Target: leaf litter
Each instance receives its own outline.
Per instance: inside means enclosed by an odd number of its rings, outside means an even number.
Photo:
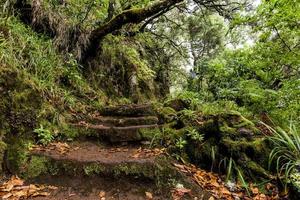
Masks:
[[[58,142],[55,142],[51,143],[45,147],[46,146],[38,145],[33,145],[31,148],[32,151],[52,151],[54,150],[60,153],[61,154],[67,154],[71,149],[72,151],[71,147],[66,143]],[[72,150],[77,150],[78,149],[74,149]]]
[[[32,184],[26,185],[24,184],[25,182],[17,176],[12,176],[9,180],[0,185],[0,195],[1,199],[13,200],[26,199],[39,196],[43,196],[45,197],[50,195],[49,191],[53,190],[57,190],[58,188],[54,186],[38,185]]]
[[[136,150],[135,154],[130,157],[137,158],[148,158],[160,155],[164,153],[165,153],[165,149],[164,148],[160,149],[159,148],[149,149],[144,149],[140,147],[140,148]]]
[[[252,184],[249,184],[249,189],[251,197],[248,195],[246,190],[239,184],[235,184],[234,189],[230,188],[217,174],[200,169],[193,165],[192,164],[188,165],[178,164],[174,163],[175,167],[182,172],[192,177],[195,182],[204,189],[208,191],[213,195],[212,199],[218,199],[235,200],[239,199],[252,200],[280,200],[278,189],[276,186],[268,182],[265,187],[266,194],[259,191],[258,187],[256,187]],[[181,194],[179,189],[174,190],[176,195],[172,197],[175,200],[181,199],[176,196],[183,196],[185,191],[187,194],[189,191],[185,187]]]

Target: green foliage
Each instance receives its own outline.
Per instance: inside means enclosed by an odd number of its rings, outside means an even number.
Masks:
[[[184,148],[187,143],[186,139],[185,141],[181,136],[180,138],[176,140],[175,146],[180,150],[184,149]]]
[[[101,39],[101,47],[96,59],[83,69],[75,59],[75,55],[58,52],[55,47],[78,36],[84,46],[87,35],[94,29],[107,22],[122,11],[133,8],[140,8],[155,2],[151,0],[118,0],[114,2],[113,16],[109,16],[110,0],[70,0],[66,1],[47,0],[40,1],[41,5],[39,20],[43,21],[43,16],[49,17],[49,28],[61,24],[56,30],[61,36],[53,39],[37,33],[19,21],[17,17],[8,17],[1,13],[0,24],[0,66],[4,68],[12,70],[18,79],[22,79],[21,84],[11,84],[13,88],[4,88],[7,95],[0,102],[0,108],[6,112],[29,113],[36,111],[31,117],[37,120],[37,124],[44,124],[35,130],[39,143],[46,145],[60,134],[72,138],[76,133],[67,125],[75,112],[86,113],[107,103],[126,103],[144,101],[162,96],[169,92],[170,82],[176,92],[166,99],[166,104],[171,107],[161,109],[162,116],[171,127],[148,134],[153,136],[150,146],[163,143],[174,148],[181,159],[187,147],[191,144],[203,145],[204,137],[195,124],[199,125],[208,116],[214,118],[201,128],[207,129],[206,125],[214,125],[214,119],[219,114],[224,114],[225,118],[236,111],[253,118],[265,118],[280,125],[285,124],[290,119],[294,120],[294,126],[300,128],[299,51],[299,13],[300,7],[296,0],[263,1],[257,10],[252,12],[239,13],[229,28],[220,15],[216,15],[209,9],[193,10],[192,14],[182,13],[183,8],[192,9],[196,6],[189,1],[151,21],[144,30],[139,30],[143,24],[128,24]],[[278,173],[284,172],[286,178],[299,162],[300,138],[295,128],[287,132],[278,128],[270,139],[275,147],[270,156],[270,164],[275,160]],[[218,130],[230,137],[239,137],[237,129],[251,127],[250,137],[255,128],[253,123],[236,114],[230,122],[218,120]],[[248,40],[252,35],[253,45],[239,45],[243,39],[237,39],[237,46],[226,37],[226,30],[236,28],[241,24],[248,25],[252,32],[244,35]],[[4,114],[0,114],[0,122],[4,121],[0,126],[1,137],[12,130],[19,134],[25,132],[24,127],[29,125],[8,124]],[[246,147],[256,151],[251,145],[261,148],[256,142],[242,141],[225,138],[232,153]],[[13,153],[14,145],[9,148],[8,155],[10,160],[16,159],[16,165],[20,165],[28,159],[26,144],[22,144],[20,153]],[[227,171],[227,181],[234,172],[237,178],[247,187],[241,169],[232,158],[227,159],[229,163]],[[33,158],[32,169],[43,171],[43,162]],[[216,150],[213,146],[209,148],[213,162],[217,159]],[[92,167],[84,169],[87,174],[101,170]],[[109,97],[114,97],[107,101],[100,89],[104,88]],[[185,68],[193,67],[187,81]],[[26,109],[27,103],[33,100],[35,104]],[[178,114],[172,103],[179,104]],[[242,122],[237,125],[234,117],[238,117]],[[251,160],[248,164],[256,167],[256,163]],[[233,38],[235,32],[228,32]],[[26,100],[26,104],[19,103]]]
[[[32,141],[22,138],[12,138],[12,139],[8,141],[7,152],[7,157],[6,159],[7,165],[11,171],[15,173],[19,173],[22,168],[23,170],[23,168],[28,160],[29,156],[29,149],[32,145]]]
[[[230,26],[232,30],[229,35],[233,37],[236,32],[240,33],[238,37],[231,45],[236,48],[226,47],[213,56],[209,56],[195,67],[189,79],[189,85],[188,89],[199,93],[205,102],[213,102],[222,100],[235,102],[239,109],[248,115],[259,119],[261,115],[266,114],[273,119],[275,124],[284,125],[288,123],[291,118],[295,120],[296,126],[300,126],[299,122],[300,108],[299,102],[295,102],[299,99],[299,58],[300,51],[299,46],[300,38],[299,29],[296,25],[300,18],[299,11],[299,4],[295,1],[280,0],[276,1],[263,1],[259,7],[251,12],[248,11],[240,15],[236,15]],[[249,38],[253,39],[253,45],[246,45],[243,40],[249,42]]]
[[[104,167],[100,165],[94,164],[89,164],[91,165],[84,166],[84,168],[83,169],[85,174],[89,176],[93,174],[99,174],[105,170],[105,167]]]
[[[61,3],[61,1],[55,0],[45,0],[47,1],[43,1],[42,6],[45,10],[52,10],[60,14],[60,17],[66,22],[70,24],[76,25],[81,24],[87,28],[89,28],[93,27],[98,23],[101,21],[104,21],[107,16],[107,10],[109,1],[107,0],[95,0],[91,1],[87,0],[81,1],[83,0],[71,0],[67,2]]]
[[[43,157],[33,156],[30,160],[26,170],[27,170],[25,174],[22,175],[26,178],[33,178],[37,177],[42,174],[45,173],[47,173],[48,169],[47,165],[48,161],[47,159]]]
[[[167,97],[166,102],[165,100],[166,104],[167,104],[172,101],[177,100],[181,100],[179,101],[185,102],[183,103],[189,107],[187,108],[193,110],[197,110],[197,109],[202,102],[202,99],[200,94],[198,93],[186,90],[184,90],[171,95]]]
[[[187,109],[185,109],[183,110],[178,113],[179,117],[182,121],[189,121],[195,119],[197,116],[195,112],[195,111]]]
[[[223,113],[230,113],[230,112],[242,110],[243,109],[239,108],[237,104],[233,101],[220,100],[218,101],[210,102],[206,102],[202,104],[201,105],[199,109],[204,115],[215,115]]]
[[[34,132],[35,133],[36,133],[38,138],[38,142],[42,144],[42,145],[46,145],[50,143],[54,138],[54,137],[51,132],[47,129],[44,128],[43,125],[40,125],[40,128],[35,129]]]
[[[74,137],[77,132],[72,129],[67,122],[73,118],[70,114],[70,110],[77,112],[83,112],[88,108],[94,107],[98,108],[104,103],[105,99],[102,92],[98,89],[93,89],[90,84],[83,75],[80,67],[73,55],[69,54],[62,56],[56,49],[51,39],[43,35],[35,33],[30,27],[26,26],[15,17],[1,17],[0,24],[0,65],[2,66],[0,70],[0,85],[6,89],[0,91],[4,98],[0,99],[0,106],[3,112],[0,117],[3,122],[3,126],[0,126],[0,133],[3,130],[8,133],[16,132],[21,135],[32,133],[37,124],[42,124],[48,129],[40,128],[36,129],[37,137],[40,143],[45,144],[51,141],[53,138],[52,134],[56,136],[59,135],[65,138]],[[13,122],[3,118],[6,113],[15,113],[16,116],[9,116],[16,121]]]
[[[241,169],[231,157],[229,159],[225,157],[223,161],[225,165],[226,168],[227,167],[226,174],[226,178],[225,180],[227,183],[234,178],[234,174],[236,174],[236,177],[239,182],[240,180],[240,182],[245,189],[249,197],[250,195],[251,197],[250,193],[249,186],[244,177],[243,173]],[[227,162],[228,160],[228,166],[227,166],[226,166]]]
[[[291,124],[288,131],[283,130],[285,129],[279,128],[274,129],[268,126],[269,130],[274,134],[268,138],[270,139],[270,140],[274,146],[274,147],[269,156],[269,167],[271,167],[271,164],[274,163],[276,164],[276,169],[279,177],[284,174],[285,182],[286,183],[288,182],[287,181],[290,177],[290,175],[297,166],[299,166],[300,160],[300,137],[299,133],[294,124]]]
[[[97,63],[89,75],[90,80],[94,86],[104,88],[107,93],[112,96],[120,97],[120,95],[129,99],[136,99],[143,100],[142,93],[148,98],[153,99],[156,91],[155,91],[153,79],[156,77],[156,73],[145,58],[143,54],[138,50],[142,44],[135,38],[127,38],[123,36],[107,35],[102,43],[102,50],[100,55],[101,59]]]
[[[42,93],[43,97],[51,99],[64,98],[65,103],[73,106],[77,99],[72,95],[85,95],[94,97],[102,93],[97,93],[90,87],[81,74],[77,63],[72,55],[67,56],[65,61],[64,57],[58,54],[51,40],[42,35],[38,35],[29,28],[25,26],[18,20],[14,17],[10,17],[8,18],[2,18],[0,21],[0,40],[2,41],[0,44],[0,64],[7,67],[12,67],[17,69],[26,75],[30,82],[33,82],[36,89]],[[72,90],[66,90],[65,87],[67,87]]]
[[[187,136],[188,136],[193,140],[197,142],[202,142],[204,139],[203,135],[199,133],[196,129],[192,128],[191,128],[186,131],[188,131]]]

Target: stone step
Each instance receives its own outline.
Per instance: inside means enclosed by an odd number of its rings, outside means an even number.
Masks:
[[[109,116],[89,116],[87,120],[89,123],[96,124],[101,124],[105,126],[124,127],[129,126],[146,125],[150,125],[157,124],[158,122],[158,118],[155,116],[149,116],[131,117],[121,117],[113,116],[115,117]]]
[[[159,159],[161,152],[157,151],[157,153],[147,150],[143,150],[137,147],[109,147],[103,146],[89,142],[77,142],[68,144],[62,143],[55,143],[46,147],[40,146],[33,147],[30,153],[31,157],[31,161],[39,160],[39,162],[43,161],[45,166],[50,169],[55,168],[56,175],[96,175],[98,174],[115,175],[121,174],[137,176],[144,176],[149,178],[155,176],[154,171],[155,166]],[[43,172],[35,174],[37,175],[51,173],[50,171]],[[31,164],[35,165],[34,162]]]
[[[100,114],[103,116],[131,116],[135,117],[142,116],[151,116],[155,115],[155,113],[151,104],[131,104],[127,105],[121,105],[104,107],[104,108],[100,110]]]
[[[99,200],[103,199],[110,200],[143,200],[150,199],[146,197],[150,195],[153,197],[153,200],[163,200],[172,199],[171,194],[171,188],[167,187],[162,188],[158,187],[153,181],[142,179],[135,178],[137,179],[123,178],[121,179],[112,177],[90,176],[44,176],[30,181],[29,183],[35,184],[48,185],[56,186],[58,190],[50,191],[50,196],[44,197],[35,197],[34,200],[62,200],[66,199],[71,200]]]
[[[81,142],[68,143],[53,143],[47,146],[34,146],[31,150],[31,156],[39,156],[46,157],[50,159],[55,161],[59,161],[68,162],[87,167],[91,164],[96,164],[98,169],[103,169],[111,171],[114,167],[122,165],[130,167],[132,164],[139,165],[143,165],[151,167],[155,162],[156,158],[164,152],[156,150],[143,149],[140,147],[134,147],[118,146],[108,147],[104,145],[95,144],[95,143],[87,141],[79,141]],[[87,170],[89,169],[85,168]]]
[[[84,135],[99,138],[105,138],[109,140],[111,142],[129,142],[145,140],[151,140],[154,135],[160,131],[159,128],[160,126],[156,124],[144,125],[131,126],[121,127],[113,127],[102,125],[89,124],[89,123],[82,122],[77,124],[72,124],[76,127],[82,129],[80,130]]]
[[[137,177],[145,181],[152,181],[162,188],[166,187],[170,184],[174,182],[182,184],[187,188],[191,188],[195,197],[202,197],[205,192],[190,178],[173,166],[174,161],[165,154],[163,149],[146,149],[139,147],[130,146],[126,147],[122,146],[116,147],[108,147],[90,142],[66,143],[53,143],[47,146],[33,146],[30,152],[30,156],[29,163],[22,168],[22,174],[31,180],[36,179],[45,180],[44,177],[73,177],[74,180],[79,177],[102,177],[115,178],[118,180],[124,180],[127,178],[134,181]],[[85,184],[85,182],[81,182],[81,184]]]

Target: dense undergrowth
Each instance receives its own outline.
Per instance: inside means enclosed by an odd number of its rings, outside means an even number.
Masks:
[[[81,73],[81,69],[71,55],[63,57],[57,52],[50,39],[36,33],[31,30],[31,28],[23,24],[16,17],[3,17],[0,21],[0,91],[1,95],[0,108],[1,111],[0,116],[1,123],[0,128],[1,137],[3,141],[1,144],[1,157],[3,157],[4,149],[7,146],[8,152],[7,159],[12,170],[23,164],[21,161],[27,158],[25,155],[19,154],[19,150],[25,148],[37,141],[43,143],[55,138],[74,138],[78,133],[66,123],[73,118],[73,114],[80,113],[85,113],[90,109],[100,108],[107,100],[103,92],[91,88]],[[5,142],[14,145],[6,145],[3,143]],[[36,130],[36,135],[32,132]]]
[[[62,57],[55,49],[50,39],[36,33],[29,28],[14,17],[2,18],[1,23],[1,70],[5,76],[5,70],[16,75],[9,77],[14,81],[21,81],[26,83],[30,89],[37,93],[37,100],[46,102],[55,106],[76,110],[82,105],[87,104],[98,106],[105,102],[105,97],[101,91],[92,89],[81,73],[81,69],[72,56]],[[2,90],[9,90],[9,88],[7,87]],[[14,90],[19,88],[10,88]]]

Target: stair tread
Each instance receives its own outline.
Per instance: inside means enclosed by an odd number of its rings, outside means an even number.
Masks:
[[[111,126],[119,126],[123,127],[125,126],[144,125],[155,124],[159,121],[157,117],[155,116],[131,116],[127,117],[117,116],[95,116],[91,115],[93,116],[88,116],[88,118],[86,120],[91,123],[98,124],[100,123],[104,125]]]
[[[130,163],[134,162],[139,163],[145,163],[154,162],[155,158],[160,155],[162,151],[158,149],[152,150],[148,149],[144,149],[136,147],[105,147],[97,145],[91,142],[83,142],[79,143],[72,143],[68,144],[62,143],[54,143],[44,147],[38,146],[34,147],[31,152],[32,155],[37,155],[49,157],[55,160],[65,160],[78,162],[83,163],[90,163],[94,162],[104,164],[111,164]]]
[[[153,115],[154,113],[152,104],[128,104],[126,105],[121,105],[111,106],[105,107],[100,111],[101,115],[110,116],[146,116]]]
[[[111,199],[134,200],[146,199],[146,192],[150,192],[153,196],[153,199],[159,200],[170,199],[171,197],[171,188],[164,187],[163,189],[157,187],[155,183],[144,179],[131,179],[124,177],[122,179],[111,177],[103,177],[99,176],[95,177],[77,176],[65,176],[47,177],[47,176],[42,178],[30,181],[30,183],[34,184],[51,185],[58,187],[56,191],[51,192],[50,196],[46,197],[36,197],[33,199],[40,200],[53,200],[62,199],[83,200],[81,199],[90,200],[97,200],[101,199],[99,196],[100,192],[104,193],[105,199]]]
[[[117,130],[128,130],[133,129],[133,130],[137,129],[148,128],[156,128],[160,126],[157,124],[142,125],[126,126],[109,126],[101,124],[92,124],[84,122],[80,122],[82,123],[74,124],[72,125],[77,126],[79,126],[93,129],[104,130],[114,129]]]
[[[136,146],[104,146],[88,141],[79,141],[68,143],[52,143],[47,146],[34,146],[31,150],[31,156],[40,156],[50,158],[51,162],[50,167],[55,167],[52,169],[63,169],[58,171],[54,175],[46,172],[39,175],[35,180],[39,180],[43,183],[54,185],[59,187],[58,192],[48,199],[56,199],[65,195],[66,188],[73,188],[79,196],[77,199],[85,195],[80,191],[86,191],[87,188],[93,188],[97,192],[92,194],[91,199],[99,194],[99,190],[103,190],[107,192],[108,196],[116,191],[111,189],[119,186],[126,190],[120,190],[122,195],[133,195],[128,199],[139,199],[146,194],[134,196],[136,193],[127,189],[119,184],[130,184],[137,188],[144,188],[145,180],[150,180],[147,191],[157,195],[157,199],[170,199],[165,197],[170,196],[170,190],[157,193],[159,188],[155,184],[155,180],[162,180],[167,181],[171,177],[178,180],[192,190],[195,197],[211,196],[210,194],[202,190],[200,186],[195,183],[190,176],[184,174],[171,164],[176,161],[171,159],[164,153],[164,149],[149,149]],[[101,176],[86,176],[85,166],[95,166],[94,164],[101,167],[99,168],[93,168],[97,171],[90,171],[90,175],[96,175],[100,172]],[[91,184],[87,187],[81,187],[84,181],[84,177],[87,177]],[[112,183],[110,185],[115,187],[99,187],[96,185],[98,182],[100,186],[108,182]],[[136,178],[140,178],[141,182],[137,182]],[[68,170],[72,167],[77,170]],[[57,180],[60,176],[61,180]],[[46,177],[48,176],[50,180]],[[100,169],[101,171],[96,170]]]
[[[79,128],[82,133],[83,136],[95,137],[96,138],[107,139],[111,142],[127,142],[136,141],[147,140],[151,139],[152,135],[145,135],[145,130],[147,133],[147,130],[152,129],[156,129],[160,127],[161,127],[161,125],[155,124],[146,125],[124,126],[109,126],[101,124],[93,124],[85,122],[81,122],[76,124],[71,124],[74,126],[78,128]]]
[[[96,116],[91,116],[89,117],[94,119],[109,120],[138,120],[143,119],[156,118],[158,117],[153,115],[147,116],[105,116],[100,115]]]

